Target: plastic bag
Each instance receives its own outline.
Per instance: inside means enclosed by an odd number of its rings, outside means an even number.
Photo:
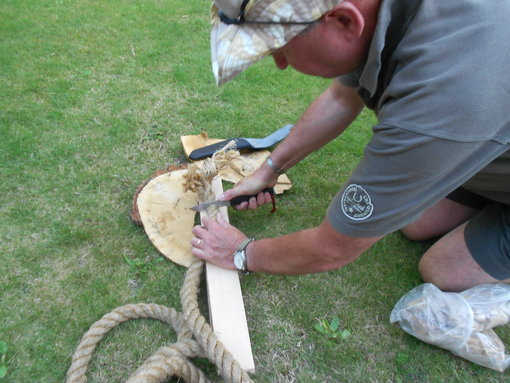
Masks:
[[[502,372],[510,365],[510,355],[505,354],[505,347],[492,328],[505,324],[510,323],[510,285],[483,285],[477,286],[460,293],[443,292],[432,284],[426,283],[415,288],[401,298],[397,303],[391,313],[390,318],[390,323],[398,323],[403,330],[423,341],[448,350],[456,355],[483,366]]]

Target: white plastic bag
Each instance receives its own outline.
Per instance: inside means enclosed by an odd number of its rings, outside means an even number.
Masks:
[[[390,323],[398,323],[403,330],[423,341],[448,350],[456,355],[483,366],[502,372],[510,365],[510,356],[505,353],[505,347],[492,328],[510,322],[510,285],[483,285],[477,286],[460,293],[443,292],[432,284],[426,283],[415,288],[401,298],[397,303],[391,313],[390,318]]]

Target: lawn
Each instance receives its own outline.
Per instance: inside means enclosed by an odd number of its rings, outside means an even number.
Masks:
[[[3,0],[0,4],[0,256],[0,340],[8,347],[0,364],[8,367],[2,382],[63,382],[79,339],[95,321],[118,306],[130,303],[151,302],[180,309],[179,291],[186,269],[161,258],[141,228],[131,224],[129,213],[135,188],[156,170],[187,161],[180,144],[180,136],[206,132],[212,137],[248,136],[261,137],[298,118],[310,101],[327,87],[330,81],[307,77],[290,70],[281,73],[268,58],[223,87],[216,88],[211,71],[209,53],[209,0]],[[410,243],[397,232],[380,241],[354,264],[328,273],[293,277],[253,274],[241,280],[257,372],[252,378],[257,382],[507,382],[509,376],[477,366],[421,342],[389,323],[389,315],[398,298],[422,282],[416,269],[419,256],[431,243]],[[356,165],[376,119],[366,110],[343,136],[339,137],[288,172],[294,188],[278,198],[278,211],[272,215],[264,208],[248,212],[230,211],[230,222],[254,238],[273,237],[319,224],[332,197]],[[160,347],[176,340],[169,326],[148,319],[125,323],[107,336],[97,349],[88,373],[88,382],[123,381]],[[344,337],[331,337],[315,329],[323,321],[331,322],[335,317]],[[196,361],[214,381],[221,381],[208,361]],[[509,328],[497,330],[504,342],[510,343]]]

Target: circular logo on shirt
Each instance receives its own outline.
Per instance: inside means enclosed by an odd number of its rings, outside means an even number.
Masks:
[[[346,189],[343,194],[341,201],[341,205],[343,213],[349,218],[353,220],[363,220],[369,218],[372,214],[373,210],[373,206],[371,202],[371,198],[364,188],[360,186],[355,184],[350,184]]]

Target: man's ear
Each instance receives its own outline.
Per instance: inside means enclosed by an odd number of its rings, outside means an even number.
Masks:
[[[334,8],[329,11],[323,16],[326,23],[330,23],[341,30],[347,40],[353,40],[360,37],[362,35],[365,25],[365,20],[363,15],[357,7],[348,1],[343,1]]]

